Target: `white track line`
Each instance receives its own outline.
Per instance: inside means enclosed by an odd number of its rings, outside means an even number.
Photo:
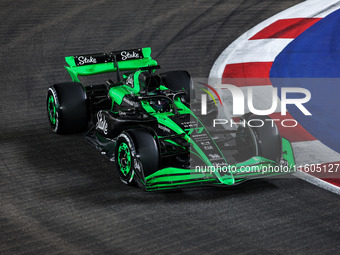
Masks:
[[[273,39],[264,39],[260,40],[254,40],[246,41],[242,44],[241,44],[234,50],[232,54],[228,55],[226,60],[228,64],[254,62],[273,62],[275,58],[293,39],[279,39],[281,40]],[[260,56],[258,52],[263,52]]]
[[[340,187],[338,187],[334,185],[320,179],[309,174],[299,171],[294,174],[294,176],[295,176],[314,185],[318,186],[324,189],[337,194],[340,195]]]

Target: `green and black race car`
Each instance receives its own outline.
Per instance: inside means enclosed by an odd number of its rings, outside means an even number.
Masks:
[[[136,183],[146,191],[190,187],[204,185],[227,186],[238,184],[248,179],[291,172],[295,165],[292,148],[288,140],[281,138],[275,123],[266,122],[261,128],[242,124],[232,130],[215,130],[208,123],[217,115],[217,108],[211,108],[208,116],[199,116],[200,102],[195,99],[193,83],[189,73],[185,71],[173,71],[157,74],[155,69],[159,69],[157,62],[151,58],[151,48],[116,51],[109,54],[101,53],[66,57],[66,68],[72,78],[72,82],[54,84],[49,88],[47,96],[47,109],[50,125],[55,133],[66,134],[86,131],[85,140],[114,162],[122,182],[129,185]],[[108,80],[105,84],[84,86],[80,82],[78,76],[92,75],[107,72],[117,72],[117,78],[115,82]],[[260,120],[268,117],[245,114],[243,120]]]

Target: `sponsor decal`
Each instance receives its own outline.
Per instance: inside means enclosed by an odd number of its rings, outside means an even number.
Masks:
[[[143,58],[143,54],[141,49],[134,49],[130,50],[126,50],[113,52],[112,53],[116,58],[117,61],[124,61],[137,59],[141,59]]]
[[[202,134],[191,134],[191,136],[189,137],[194,138],[199,142],[202,140],[208,140],[210,139],[207,135],[206,133]],[[201,140],[198,140],[199,139]]]
[[[127,113],[119,110],[118,113],[118,114],[122,116],[126,116],[127,114]]]
[[[125,97],[123,99],[124,102],[132,106],[137,107],[138,107],[138,103],[130,100]]]
[[[212,146],[204,146],[204,149],[207,150],[213,150],[215,148]]]
[[[160,129],[165,132],[171,133],[170,132],[172,131],[170,129],[164,126],[159,124],[158,127]]]
[[[108,55],[104,53],[97,53],[95,54],[91,54],[76,56],[74,56],[74,59],[77,66],[91,65],[96,64],[107,63],[108,61],[112,61]]]
[[[216,154],[210,154],[208,155],[210,159],[220,159],[220,155]]]
[[[78,62],[77,65],[91,64],[95,64],[97,63],[97,59],[91,56],[88,57],[84,56],[80,56],[78,57],[77,58]]]
[[[140,161],[136,158],[134,158],[134,164],[133,162],[134,166],[134,170],[136,170],[140,173],[142,174],[143,173],[142,169],[142,165]]]
[[[193,127],[195,127],[197,125],[197,121],[195,121],[191,120],[193,121],[182,122],[181,125],[186,129]]]
[[[129,59],[139,59],[140,57],[139,53],[134,51],[131,52],[123,51],[122,50],[121,55],[123,61]]]
[[[99,112],[98,112],[97,116],[98,122],[97,120],[96,128],[102,130],[105,135],[109,134],[108,133],[108,124],[105,118],[105,115],[104,117],[101,111]]]
[[[225,162],[216,162],[218,163],[213,163],[213,165],[215,168],[228,167],[229,165]]]

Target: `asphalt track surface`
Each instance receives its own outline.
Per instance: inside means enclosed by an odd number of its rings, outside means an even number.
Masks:
[[[0,1],[0,68],[1,72],[0,123],[0,183],[1,187],[0,226],[0,254],[213,254],[337,254],[340,249],[340,197],[296,178],[256,180],[229,189],[205,188],[168,192],[148,193],[136,188],[126,187],[119,180],[113,164],[88,145],[81,135],[58,136],[51,133],[45,112],[45,98],[47,89],[52,83],[69,80],[64,65],[64,56],[147,46],[152,47],[154,57],[165,70],[186,69],[195,77],[207,77],[214,61],[229,44],[244,32],[265,19],[301,1],[257,1],[253,0],[237,1],[124,1],[115,3],[111,1],[4,1]]]

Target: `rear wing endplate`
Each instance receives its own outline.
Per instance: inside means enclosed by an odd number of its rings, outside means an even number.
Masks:
[[[117,72],[117,64],[120,70],[135,70],[143,67],[156,66],[157,62],[151,58],[151,47],[146,48],[134,49],[128,50],[114,51],[109,54],[103,53],[90,54],[64,57],[66,61],[69,66],[65,66],[71,77],[73,81],[79,82],[78,75],[83,76],[91,75],[109,72]]]

